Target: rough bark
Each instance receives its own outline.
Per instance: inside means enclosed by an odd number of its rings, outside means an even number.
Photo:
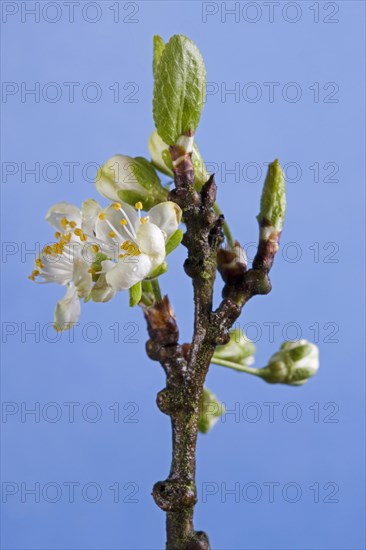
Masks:
[[[178,148],[171,148],[172,161],[176,161],[174,171],[175,188],[170,194],[170,200],[174,201],[182,208],[186,231],[183,242],[189,253],[184,265],[186,273],[192,279],[194,295],[194,331],[191,344],[181,346],[178,341],[179,333],[174,313],[167,297],[144,311],[150,338],[147,344],[147,352],[150,358],[160,362],[166,372],[166,387],[157,395],[157,405],[162,412],[170,416],[172,429],[172,462],[168,479],[155,483],[152,494],[156,503],[167,515],[167,550],[210,550],[208,536],[202,531],[195,531],[193,524],[193,515],[197,497],[195,481],[196,459],[196,448],[201,397],[206,376],[216,345],[226,343],[229,338],[228,331],[240,314],[245,303],[256,294],[267,294],[271,288],[268,275],[273,259],[273,249],[261,242],[252,269],[243,272],[239,278],[236,272],[232,279],[228,275],[223,291],[223,300],[216,311],[212,310],[213,287],[217,269],[217,252],[223,240],[222,227],[224,219],[214,213],[213,207],[216,197],[216,186],[212,175],[199,193],[194,189],[194,172],[191,155]]]

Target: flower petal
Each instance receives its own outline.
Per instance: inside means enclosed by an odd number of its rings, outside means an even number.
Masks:
[[[145,224],[141,224],[137,232],[137,243],[141,252],[146,254],[150,257],[152,270],[154,269],[164,261],[165,257],[165,242],[163,233],[158,226],[151,223],[147,223]]]
[[[101,206],[93,199],[88,199],[82,203],[82,217],[81,228],[83,232],[90,236],[93,236],[96,222],[99,214],[101,210]]]
[[[131,287],[136,283],[143,280],[151,270],[152,263],[150,257],[144,253],[137,256],[126,256],[122,259],[110,270],[106,272],[106,282],[116,291],[120,291],[125,290]],[[104,268],[107,262],[102,262]]]
[[[73,205],[66,202],[59,202],[51,207],[48,211],[46,215],[46,221],[56,229],[61,232],[65,232],[65,227],[60,223],[61,219],[65,218],[69,221],[74,221],[79,227],[81,223],[81,213],[79,208]]]
[[[136,233],[137,228],[140,224],[138,214],[136,210],[128,204],[118,201],[121,206],[121,210],[116,210],[113,204],[103,210],[102,213],[105,214],[105,218],[101,219],[98,217],[95,228],[97,238],[100,239],[113,246],[115,242],[110,236],[110,232],[113,231],[119,236],[118,242],[129,240],[134,240],[134,236]],[[121,225],[121,220],[126,219],[127,223],[126,225]]]
[[[55,330],[60,331],[66,330],[70,328],[78,321],[80,314],[80,301],[75,287],[72,283],[68,286],[67,291],[63,299],[58,302],[55,310],[54,319],[54,326]]]
[[[105,274],[101,274],[98,279],[93,288],[91,292],[91,299],[96,302],[106,302],[112,299],[115,294],[115,290],[107,283]],[[114,268],[116,264],[112,263]]]
[[[87,298],[91,292],[92,286],[92,276],[89,270],[91,266],[81,259],[75,259],[73,266],[73,281],[77,291],[79,298]]]
[[[111,260],[103,260],[101,263],[102,270],[105,272],[107,272],[113,269],[116,265],[116,263]]]
[[[177,229],[181,220],[182,214],[181,208],[175,203],[170,201],[166,201],[159,204],[153,207],[148,213],[150,222],[158,226],[164,235],[166,241]]]
[[[62,254],[54,255],[48,255],[43,252],[39,257],[42,267],[35,265],[35,268],[39,271],[39,275],[43,278],[45,282],[51,282],[64,285],[72,280],[73,270],[73,265],[66,256],[66,252]]]

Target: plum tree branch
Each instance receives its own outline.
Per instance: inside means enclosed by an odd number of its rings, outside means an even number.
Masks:
[[[230,281],[230,275],[223,290],[223,300],[216,311],[212,310],[213,288],[217,270],[217,253],[224,239],[223,234],[224,216],[215,212],[216,184],[212,175],[199,192],[195,191],[194,170],[190,152],[185,151],[179,145],[170,148],[174,171],[175,188],[170,192],[169,199],[177,203],[182,209],[187,229],[182,242],[189,252],[183,268],[192,280],[194,296],[194,330],[191,344],[182,346],[178,342],[179,334],[175,316],[167,296],[153,306],[144,308],[150,338],[147,344],[147,352],[150,358],[160,362],[166,373],[166,387],[157,395],[157,404],[161,411],[171,417],[173,447],[171,468],[168,478],[155,484],[153,490],[153,497],[158,506],[167,513],[167,550],[210,550],[208,538],[204,532],[194,530],[193,515],[197,497],[195,481],[196,459],[196,449],[201,398],[205,380],[215,347],[228,342],[230,328],[239,315],[246,302],[256,294],[267,294],[271,289],[268,273],[273,261],[268,255],[274,251],[260,242],[253,269],[243,272],[241,278]]]

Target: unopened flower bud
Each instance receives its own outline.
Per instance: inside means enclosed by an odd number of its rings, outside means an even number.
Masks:
[[[281,233],[283,225],[286,206],[285,180],[282,169],[278,160],[277,159],[269,165],[268,170],[263,189],[260,206],[260,212],[257,218],[261,228],[261,240],[267,240],[265,235],[269,235],[273,232]]]
[[[166,200],[167,194],[167,190],[163,188],[154,168],[151,163],[142,157],[133,158],[128,156],[120,155],[115,155],[108,160],[99,170],[97,174],[96,183],[97,190],[105,197],[113,201],[121,200],[129,204],[134,205],[139,201],[144,205],[144,209],[149,209],[153,206]]]
[[[149,139],[148,144],[152,164],[161,172],[173,178],[173,167],[169,147],[161,138],[158,134],[156,130],[154,130]],[[198,191],[209,178],[209,176],[196,143],[193,143],[192,150],[192,158],[195,174],[195,184]],[[184,148],[185,142],[179,142],[179,144]],[[186,136],[181,136],[181,141]]]
[[[229,332],[230,339],[228,343],[217,347],[214,354],[213,358],[220,360],[220,359],[244,365],[251,365],[254,361],[254,355],[256,348],[254,344],[245,336],[242,330],[238,329],[235,329]]]
[[[242,279],[247,267],[247,258],[244,250],[237,240],[233,246],[229,245],[225,248],[219,248],[217,255],[217,261],[218,269],[225,283],[230,283],[234,284]]]
[[[294,342],[287,342],[283,343],[279,351],[271,357],[266,368],[261,370],[263,379],[270,383],[280,383],[292,385],[302,385],[312,376],[316,373],[319,367],[319,351],[317,346],[305,340],[301,340]]]
[[[219,417],[224,413],[225,409],[222,403],[218,401],[216,396],[209,389],[205,388],[203,390],[200,407],[200,414],[198,426],[198,430],[202,433],[206,433],[210,431],[217,422]]]

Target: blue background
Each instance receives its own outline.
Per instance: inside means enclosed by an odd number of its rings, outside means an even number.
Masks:
[[[2,414],[2,482],[13,482],[14,496],[3,493],[2,544],[5,549],[158,549],[164,546],[164,516],[149,496],[154,482],[167,476],[170,458],[170,421],[157,410],[154,396],[165,385],[162,369],[147,359],[144,350],[146,333],[140,309],[129,310],[127,294],[121,294],[109,304],[85,304],[72,343],[68,333],[55,342],[51,328],[54,306],[65,290],[52,285],[34,286],[27,280],[35,254],[24,252],[52,239],[52,232],[43,219],[49,206],[62,199],[79,205],[87,197],[98,198],[92,181],[93,166],[85,179],[81,169],[89,162],[101,164],[114,153],[148,156],[147,139],[152,127],[152,35],[158,32],[166,41],[172,33],[185,33],[198,44],[206,63],[211,90],[196,138],[206,161],[218,164],[219,201],[237,238],[245,245],[257,240],[256,217],[265,164],[278,156],[282,164],[297,163],[288,170],[288,209],[281,250],[272,273],[273,291],[268,297],[257,297],[248,304],[239,322],[257,342],[256,364],[261,367],[285,338],[300,336],[319,343],[322,364],[318,375],[301,388],[264,385],[262,381],[212,365],[207,384],[235,415],[229,413],[210,434],[199,438],[197,527],[208,531],[213,549],[364,549],[364,320],[363,316],[364,186],[364,81],[364,2],[296,2],[295,7],[277,6],[271,23],[265,3],[257,2],[240,14],[225,17],[219,2],[204,8],[200,2],[147,2],[131,3],[97,2],[82,15],[83,1],[75,7],[75,21],[70,23],[64,2],[58,2],[62,18],[54,23],[47,21],[58,17],[53,3],[37,23],[29,14],[22,23],[20,10],[4,19],[2,81],[41,87],[39,103],[30,95],[22,102],[20,92],[3,98],[3,170],[15,163],[18,173],[2,177],[2,234],[3,244],[3,334],[2,398],[12,415]],[[184,342],[191,337],[192,315],[191,284],[181,269],[185,254],[183,247],[171,257],[169,272],[160,282],[173,301]],[[43,487],[51,481],[63,490],[59,500],[54,503],[55,485],[37,503],[34,496],[22,494],[21,485]],[[51,161],[59,164],[61,175],[51,171],[39,178],[21,173],[21,162],[29,169],[38,161],[41,169]],[[91,102],[81,95],[83,85],[95,81],[103,93],[99,101]],[[248,177],[223,176],[222,164],[249,169]],[[41,93],[48,82],[56,82],[63,92],[59,100],[51,103],[52,89]],[[34,408],[36,402],[42,411],[38,423],[32,415],[21,416],[21,407]],[[102,492],[99,502],[89,502],[95,493],[84,485],[94,481]],[[74,422],[70,422],[64,402],[77,402]],[[79,82],[72,104],[64,82]],[[65,482],[76,482],[74,503],[70,503]],[[285,88],[288,82],[296,82],[302,98],[291,103],[295,87]],[[278,82],[272,103],[265,82]],[[65,162],[78,162],[72,183]],[[118,81],[121,95],[117,103],[109,87]],[[254,88],[244,87],[253,81],[263,96],[252,102]],[[120,500],[116,504],[110,486],[119,482]],[[121,420],[115,423],[111,406],[118,402]],[[238,82],[242,96],[224,95]],[[273,503],[269,498],[268,482],[277,483]],[[96,402],[102,418],[91,423],[96,410],[87,403]],[[25,333],[39,322],[40,337]],[[50,421],[57,411],[46,403],[56,403],[62,418]],[[319,182],[314,181],[314,162],[320,164]],[[268,403],[276,403],[274,419],[270,421]],[[202,10],[218,11],[203,22]],[[224,495],[237,484],[240,495]],[[277,323],[272,339],[267,324]],[[339,172],[328,181],[334,166],[335,162]],[[319,83],[319,98],[314,97],[315,83]],[[218,280],[215,300],[219,299],[221,284]],[[113,20],[119,5],[119,23]],[[256,179],[253,166],[262,170]]]

